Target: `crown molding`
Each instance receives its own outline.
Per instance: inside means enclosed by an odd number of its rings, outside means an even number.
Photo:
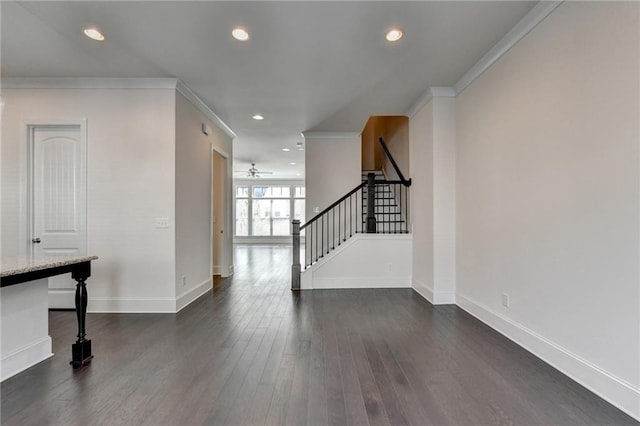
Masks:
[[[338,139],[353,138],[357,138],[361,136],[361,132],[302,132],[305,139],[315,139],[319,138],[328,139]]]
[[[206,105],[203,100],[194,93],[186,84],[179,80],[177,80],[176,89],[179,92],[197,108],[228,136],[234,140],[237,136],[233,130],[216,114]]]
[[[176,78],[1,78],[2,89],[175,89],[178,81]]]
[[[456,95],[455,89],[452,87],[447,87],[435,86],[429,88],[430,93],[432,98],[443,97],[449,98],[450,97],[455,97]]]
[[[453,87],[428,87],[407,111],[405,115],[412,117],[435,97],[455,97],[463,91],[532,30],[559,6],[564,0],[554,1],[541,1],[537,4],[495,45],[475,64],[463,75]]]
[[[455,89],[452,87],[444,87],[437,86],[433,87],[430,87],[426,90],[423,93],[412,106],[408,110],[405,115],[411,118],[434,98],[442,97],[451,98],[455,97],[456,95]]]
[[[2,89],[167,89],[176,90],[186,98],[201,112],[233,140],[237,136],[230,127],[205,104],[188,86],[178,79],[174,78],[2,78],[0,81]]]
[[[561,4],[564,0],[558,1],[540,1],[495,45],[474,65],[466,72],[454,86],[456,96],[463,91],[475,80],[479,77],[514,46],[539,24]]]

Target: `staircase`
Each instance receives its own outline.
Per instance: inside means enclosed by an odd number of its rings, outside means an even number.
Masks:
[[[374,209],[373,213],[376,220],[376,233],[408,233],[408,228],[406,218],[407,211],[403,214],[402,207],[408,199],[402,200],[403,191],[402,187],[392,183],[388,183],[383,171],[362,171],[362,178],[363,183],[367,182],[369,173],[374,173],[375,186]],[[365,185],[365,195],[363,203],[362,222],[366,229],[367,213],[368,189]]]
[[[292,289],[299,289],[301,270],[309,268],[343,245],[355,235],[362,234],[409,234],[409,189],[411,185],[411,179],[405,179],[387,148],[383,140],[379,138],[380,144],[393,166],[400,180],[388,180],[382,171],[362,171],[362,183],[302,225],[297,219],[292,222],[293,250],[292,279]],[[305,250],[301,254],[301,242]]]

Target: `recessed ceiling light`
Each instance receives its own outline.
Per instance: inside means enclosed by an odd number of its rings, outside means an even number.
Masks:
[[[250,38],[249,34],[246,29],[239,27],[237,27],[232,30],[232,36],[237,40],[242,41],[246,41]]]
[[[97,28],[93,27],[87,27],[83,29],[84,34],[88,37],[94,40],[98,41],[102,41],[106,38],[104,36]]]
[[[288,164],[292,165],[296,165],[296,163],[295,162],[291,162]]]
[[[298,150],[300,151],[304,151],[304,148],[303,147],[299,147]]]
[[[289,148],[282,148],[282,151],[287,152],[291,151],[290,150]]]
[[[392,42],[394,42],[400,40],[403,36],[403,32],[402,30],[397,28],[392,28],[394,29],[389,30],[386,35],[386,40]]]
[[[251,117],[255,120],[263,120],[264,118],[265,117],[260,114],[256,114]]]

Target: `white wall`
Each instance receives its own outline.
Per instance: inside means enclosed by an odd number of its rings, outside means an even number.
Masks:
[[[212,146],[231,156],[232,146],[230,138],[223,132],[180,93],[176,93],[176,137],[175,142],[176,164],[175,198],[176,212],[176,255],[175,290],[180,305],[188,303],[211,288],[212,242]],[[202,131],[203,122],[210,127],[210,135],[205,135]],[[232,248],[222,243],[223,250],[230,252]],[[220,187],[231,186],[228,178]],[[229,258],[228,254],[220,258]],[[225,198],[226,192],[220,195]],[[227,201],[226,206],[231,206]]]
[[[307,200],[306,205],[306,218],[310,219],[315,216],[314,207],[318,207],[320,211],[327,207],[361,183],[361,142],[359,134],[305,134],[305,175]]]
[[[415,289],[433,303],[433,272],[434,266],[433,237],[434,233],[433,224],[433,133],[433,104],[430,102],[410,118],[409,125],[410,164],[412,183],[411,190],[410,216],[413,235],[411,272],[412,276],[412,285]]]
[[[623,409],[640,419],[640,340],[639,231],[639,3],[565,2],[457,97],[458,114],[457,191],[457,303]],[[501,305],[503,292],[510,296],[510,308]]]
[[[434,208],[433,217],[434,222],[433,229],[434,259],[433,263],[434,289],[434,304],[440,304],[455,303],[456,279],[456,153],[456,100],[447,93],[443,95],[434,90],[433,102],[433,204]]]
[[[411,207],[411,220],[413,224],[414,240],[413,257],[420,260],[412,264],[413,287],[433,304],[455,304],[456,276],[455,249],[455,228],[456,208],[455,204],[456,106],[453,88],[430,88],[430,101],[416,112],[410,119],[410,143],[412,168]]]
[[[88,253],[99,256],[92,269],[92,277],[88,280],[89,310],[169,310],[175,299],[174,234],[175,131],[174,126],[175,90],[155,89],[3,89],[4,106],[2,126],[2,251],[4,256],[26,251],[26,135],[23,128],[31,120],[47,121],[87,119],[87,170]],[[170,229],[155,229],[155,221],[157,217],[170,219]]]

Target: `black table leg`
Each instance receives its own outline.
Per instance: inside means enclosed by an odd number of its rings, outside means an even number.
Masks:
[[[90,274],[90,264],[83,265],[83,267],[72,273],[72,277],[77,281],[75,297],[75,303],[78,326],[78,333],[76,343],[72,344],[72,360],[70,363],[75,368],[79,367],[90,362],[93,357],[91,350],[91,340],[85,338],[86,336],[85,328],[87,304],[88,300],[86,286],[86,280]]]

